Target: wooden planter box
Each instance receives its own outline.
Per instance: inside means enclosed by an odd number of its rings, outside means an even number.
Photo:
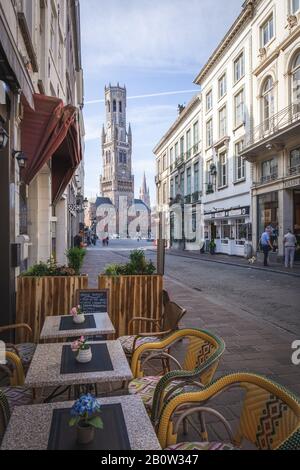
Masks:
[[[116,331],[116,337],[122,336],[134,333],[139,333],[139,331],[128,332],[128,323],[132,318],[141,316],[153,319],[159,319],[162,312],[162,301],[163,277],[158,275],[124,276],[113,276],[99,275],[98,280],[98,285],[100,289],[104,288],[109,289],[109,314]],[[153,331],[149,326],[143,332]]]
[[[88,276],[49,277],[23,277],[19,276],[17,280],[17,294],[16,317],[16,323],[27,323],[33,329],[33,338],[34,342],[38,342],[40,333],[46,317],[68,314],[71,308],[75,306],[77,289],[86,289],[88,286]],[[17,338],[18,343],[25,340],[21,333]]]

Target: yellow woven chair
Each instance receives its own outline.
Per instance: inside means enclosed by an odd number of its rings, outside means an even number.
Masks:
[[[224,376],[200,391],[182,394],[172,398],[166,403],[161,413],[158,429],[158,438],[163,449],[176,450],[217,450],[241,448],[244,441],[252,443],[257,449],[268,450],[296,448],[300,449],[300,400],[285,388],[274,382],[262,376],[249,373],[237,373]],[[244,391],[244,396],[238,430],[234,435],[228,422],[217,410],[217,405],[214,409],[208,407],[208,402],[217,396],[233,388],[238,387]],[[197,413],[199,420],[199,433],[201,438],[199,442],[187,442],[177,443],[178,430],[182,420],[187,419],[192,413]],[[228,433],[228,442],[209,442],[205,419],[205,414],[212,414],[218,417],[223,424]]]
[[[136,394],[141,397],[154,425],[156,425],[163,402],[170,395],[181,393],[188,388],[193,390],[203,386],[209,384],[213,378],[221,357],[225,350],[225,344],[222,339],[204,330],[190,328],[179,330],[163,340],[152,343],[147,343],[138,347],[133,354],[131,367],[134,378],[129,384],[128,390],[130,394]],[[159,376],[145,376],[145,367],[150,361],[164,358],[175,364],[176,369]],[[183,365],[180,364],[177,359],[170,354],[170,348],[175,346],[179,341],[185,352]]]
[[[11,413],[15,406],[27,405],[32,404],[33,400],[33,395],[32,390],[24,386],[25,375],[22,363],[20,358],[16,354],[9,351],[6,351],[7,366],[3,370],[9,374],[9,379],[10,385],[6,386],[0,387],[0,390],[5,397],[9,405],[10,411]],[[0,366],[1,369],[4,366]]]

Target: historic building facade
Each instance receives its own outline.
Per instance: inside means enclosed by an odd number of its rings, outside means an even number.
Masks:
[[[177,119],[157,145],[154,150],[156,161],[157,174],[156,178],[157,198],[157,212],[164,211],[167,215],[167,226],[169,226],[168,233],[164,236],[170,239],[170,246],[176,249],[188,249],[193,246],[195,250],[195,242],[193,237],[187,238],[184,231],[180,228],[185,226],[184,215],[184,208],[185,204],[189,204],[192,209],[192,219],[195,220],[196,206],[201,203],[203,194],[202,177],[202,162],[201,145],[202,135],[201,114],[202,104],[200,96],[196,95],[186,107],[179,106],[178,110],[179,114]],[[174,228],[179,224],[180,226],[179,230]],[[176,209],[173,211],[169,207]]]
[[[300,4],[299,0],[263,0],[257,4],[251,23],[252,37],[252,74],[251,79],[252,93],[252,126],[247,136],[243,156],[253,164],[252,198],[253,224],[253,243],[254,249],[258,248],[260,236],[266,226],[271,226],[274,251],[274,257],[281,259],[284,253],[283,236],[288,228],[293,230],[298,240],[297,257],[300,258]]]
[[[120,196],[127,197],[127,207],[132,205],[134,198],[134,177],[132,174],[132,135],[130,123],[127,131],[126,114],[126,87],[114,86],[109,85],[105,90],[106,125],[102,128],[102,164],[103,168],[100,183],[100,190],[102,197],[109,198],[111,202],[118,212],[119,206]]]
[[[83,96],[83,76],[81,67],[79,2],[75,0],[55,0],[48,2],[33,0],[0,0],[0,146],[1,209],[3,228],[2,239],[0,285],[4,315],[0,322],[13,322],[16,280],[18,274],[34,263],[47,260],[52,256],[62,263],[66,262],[65,251],[70,246],[83,218],[83,205],[84,173],[82,156],[84,129],[82,116]],[[1,135],[7,136],[4,142]]]
[[[250,207],[251,203],[250,189],[251,185],[251,166],[242,156],[242,150],[245,144],[245,137],[250,128],[251,118],[251,72],[252,68],[251,55],[251,27],[252,9],[253,1],[249,6],[245,3],[241,13],[222,41],[202,69],[196,78],[195,83],[201,86],[202,99],[203,103],[201,120],[203,137],[202,146],[203,156],[204,194],[203,198],[204,210],[204,231],[206,240],[211,240],[215,242],[217,252],[232,255],[244,256],[245,244],[252,240],[251,215]]]
[[[201,86],[202,108],[199,118],[202,136],[201,143],[201,169],[203,190],[202,201],[204,208],[204,233],[207,241],[215,240],[217,252],[232,255],[247,255],[260,249],[259,242],[261,234],[266,226],[271,226],[274,251],[274,258],[280,260],[283,254],[283,234],[290,227],[299,239],[296,257],[300,257],[300,108],[300,0],[248,0],[243,3],[241,13],[196,78],[195,83]],[[164,196],[170,185],[163,186],[163,181],[170,181],[170,167],[160,163],[168,153],[160,146],[165,144],[164,138],[154,151],[158,165],[156,178],[158,203],[166,202],[169,195]]]

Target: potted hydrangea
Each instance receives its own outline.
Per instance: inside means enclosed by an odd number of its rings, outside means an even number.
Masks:
[[[83,336],[80,337],[80,338],[72,343],[71,344],[71,348],[73,352],[75,352],[76,356],[76,360],[81,363],[87,363],[91,361],[92,357],[92,351],[90,346],[87,342],[87,339]]]
[[[87,395],[83,395],[76,401],[71,409],[71,418],[69,424],[71,427],[76,426],[77,428],[77,442],[82,445],[86,445],[93,441],[95,434],[95,429],[103,429],[103,421],[99,415],[100,411],[100,405],[96,398],[89,394],[85,394]]]
[[[76,306],[78,307],[73,307],[70,312],[70,313],[73,317],[73,319],[74,323],[79,324],[84,323],[85,321],[85,316],[81,309],[80,305]]]

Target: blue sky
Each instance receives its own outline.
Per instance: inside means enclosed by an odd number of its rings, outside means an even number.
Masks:
[[[131,123],[133,135],[133,172],[135,176],[135,192],[138,196],[144,170],[150,187],[152,204],[155,200],[155,187],[154,183],[155,169],[153,148],[177,117],[177,106],[188,102],[199,89],[193,84],[193,80],[241,10],[242,0],[81,0],[82,51],[85,86],[85,105],[84,112],[86,132],[85,165],[86,178],[85,189],[87,197],[95,197],[99,192],[99,179],[102,169],[100,136],[104,115],[104,102],[98,102],[104,98],[104,86],[108,84],[126,84],[128,97],[161,93],[180,92],[186,90],[190,92],[140,98],[127,99],[127,120]]]

